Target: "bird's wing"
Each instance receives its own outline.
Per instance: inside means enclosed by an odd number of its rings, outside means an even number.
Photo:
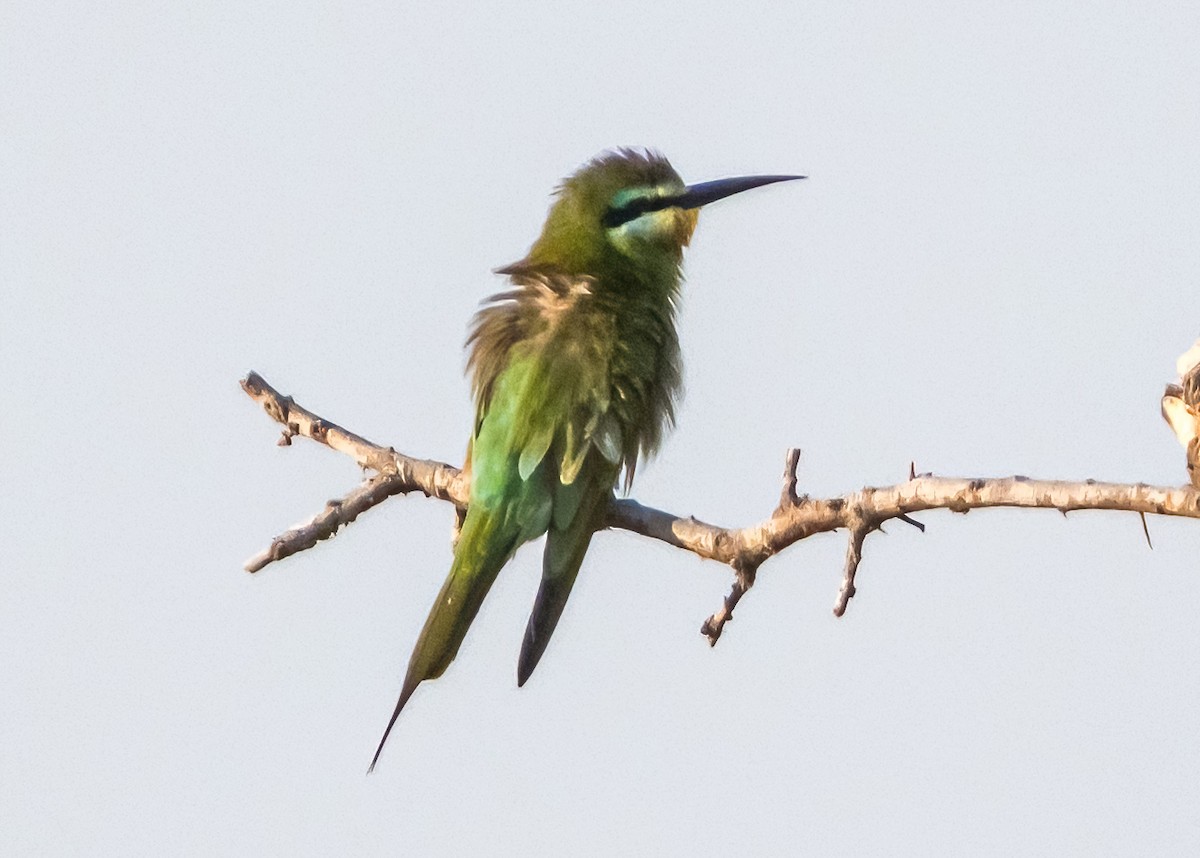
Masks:
[[[543,578],[527,626],[518,665],[518,685],[523,685],[539,661],[559,621],[594,532],[602,526],[622,460],[624,443],[620,424],[611,407],[610,382],[607,373],[607,362],[598,354],[594,360],[584,360],[575,365],[566,357],[558,369],[566,371],[555,387],[557,419],[548,448],[539,439],[538,448],[549,465],[552,508],[543,560]]]
[[[531,378],[536,369],[526,358],[512,361],[496,378],[471,443],[471,500],[455,549],[452,566],[427,618],[413,650],[400,696],[371,764],[372,770],[402,709],[421,682],[441,676],[456,655],[474,619],[501,568],[521,544],[544,533],[549,524],[552,506],[551,488],[558,476],[539,457],[526,469],[531,444],[537,444],[536,421],[526,420]]]
[[[612,407],[613,383],[610,371],[615,338],[611,318],[593,303],[592,280],[549,273],[528,272],[515,279],[517,288],[500,296],[479,313],[471,339],[475,388],[485,430],[497,410],[501,384],[522,406],[504,446],[517,454],[517,477],[524,482],[536,473],[545,473],[550,513],[542,583],[530,618],[518,668],[518,680],[522,685],[538,662],[561,615],[594,531],[601,526],[630,439],[624,438],[618,411]],[[478,495],[486,497],[494,481],[486,476],[488,464],[479,461],[481,441],[474,444],[472,505]],[[519,378],[510,379],[515,365],[524,366]]]

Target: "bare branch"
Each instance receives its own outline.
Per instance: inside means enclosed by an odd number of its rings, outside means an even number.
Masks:
[[[850,600],[856,593],[855,579],[857,571],[862,559],[862,550],[865,539],[873,527],[865,521],[856,521],[851,527],[848,544],[842,584],[833,611],[835,616],[840,617],[844,614]]]
[[[714,643],[763,562],[791,545],[813,535],[846,528],[851,532],[844,578],[834,612],[840,616],[855,591],[855,578],[866,536],[892,518],[924,529],[910,514],[940,508],[963,514],[973,509],[1000,507],[1056,509],[1063,513],[1076,510],[1112,510],[1200,519],[1200,489],[1191,487],[1160,487],[1138,484],[1036,480],[1021,476],[998,478],[950,478],[917,473],[911,464],[909,480],[892,486],[867,488],[838,497],[819,499],[797,494],[796,478],[799,450],[790,450],[787,457],[783,489],[778,507],[763,522],[739,529],[721,527],[648,507],[632,499],[613,499],[606,524],[658,540],[734,567],[737,579],[722,608],[704,623],[703,633]],[[464,509],[469,499],[469,477],[447,463],[412,458],[367,440],[302,408],[252,372],[241,383],[247,394],[259,402],[273,419],[284,425],[286,441],[297,435],[319,441],[378,474],[307,522],[278,536],[269,548],[247,562],[247,570],[257,571],[274,561],[311,547],[391,495],[419,491]]]
[[[253,370],[240,384],[248,395],[263,406],[268,415],[285,426],[284,435],[288,440],[297,435],[317,441],[352,458],[362,468],[399,477],[401,487],[378,499],[376,504],[392,494],[420,491],[428,496],[448,501],[465,510],[469,496],[469,484],[458,468],[438,461],[417,459],[398,453],[392,448],[378,445],[312,413],[295,403],[291,397],[280,394]]]
[[[721,635],[725,624],[733,618],[733,612],[741,598],[753,584],[756,576],[756,567],[740,568],[735,564],[735,579],[730,593],[724,600],[722,607],[702,624],[701,633],[708,639],[710,646],[715,646]]]
[[[280,442],[281,447],[290,445],[292,437],[298,435],[318,441],[354,459],[362,468],[384,473],[389,471],[388,453],[385,449],[314,414],[294,402],[291,397],[282,395],[264,380],[258,373],[251,371],[241,383],[243,390],[263,407],[269,416],[284,426],[283,436]]]
[[[379,474],[367,480],[343,498],[328,501],[324,510],[305,523],[295,526],[274,539],[270,547],[247,561],[244,567],[247,572],[256,573],[270,563],[312,547],[318,542],[332,537],[341,526],[351,523],[363,512],[380,503],[390,496],[412,490],[397,474]]]

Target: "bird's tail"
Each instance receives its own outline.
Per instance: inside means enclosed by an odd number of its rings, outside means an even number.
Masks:
[[[554,546],[548,540],[544,558],[544,573],[526,629],[519,658],[517,675],[518,687],[523,686],[536,667],[545,650],[563,612],[591,538],[590,531],[579,540],[560,553],[564,555],[551,571],[551,558]]]
[[[549,527],[543,559],[543,575],[523,641],[518,664],[518,686],[523,686],[538,664],[560,619],[595,530],[602,525],[611,496],[612,475],[605,472],[590,491],[584,492],[577,513],[562,527],[556,521]]]
[[[500,569],[516,549],[520,530],[503,527],[502,517],[472,507],[464,522],[450,571],[429,614],[412,653],[400,696],[368,770],[373,771],[395,722],[411,696],[422,681],[440,677],[455,657],[468,630]]]

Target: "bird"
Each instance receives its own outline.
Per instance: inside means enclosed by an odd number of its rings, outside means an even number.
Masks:
[[[1187,466],[1191,484],[1200,490],[1200,339],[1177,360],[1179,383],[1168,384],[1161,401],[1161,413],[1187,452]]]
[[[519,546],[546,534],[542,576],[519,655],[516,682],[522,687],[538,664],[559,621],[594,533],[602,527],[622,471],[627,492],[639,461],[655,453],[673,423],[683,380],[676,317],[682,279],[682,256],[696,226],[701,206],[764,185],[806,178],[795,175],[744,176],[686,185],[665,157],[653,150],[625,148],[602,152],[560,183],[540,234],[523,259],[495,271],[508,278],[510,288],[484,300],[469,330],[467,367],[475,400],[475,419],[463,470],[469,475],[469,500],[448,574],[415,644],[398,700],[368,771],[373,771],[401,711],[422,682],[440,677],[451,663],[494,580]]]

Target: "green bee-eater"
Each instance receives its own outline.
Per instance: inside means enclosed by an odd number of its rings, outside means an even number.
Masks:
[[[689,243],[701,206],[739,192],[801,176],[740,177],[686,186],[666,159],[656,153],[622,150],[600,155],[563,182],[540,235],[524,259],[497,271],[510,278],[512,289],[489,298],[476,317],[467,343],[477,412],[466,464],[470,477],[470,499],[448,575],[416,643],[396,707],[371,764],[372,770],[399,714],[421,681],[441,676],[455,656],[499,570],[522,544],[547,533],[540,587],[527,627],[517,669],[518,685],[523,685],[538,663],[559,620],[594,531],[601,528],[621,469],[628,489],[638,457],[654,453],[671,424],[681,385],[680,355],[675,323],[683,248]]]

